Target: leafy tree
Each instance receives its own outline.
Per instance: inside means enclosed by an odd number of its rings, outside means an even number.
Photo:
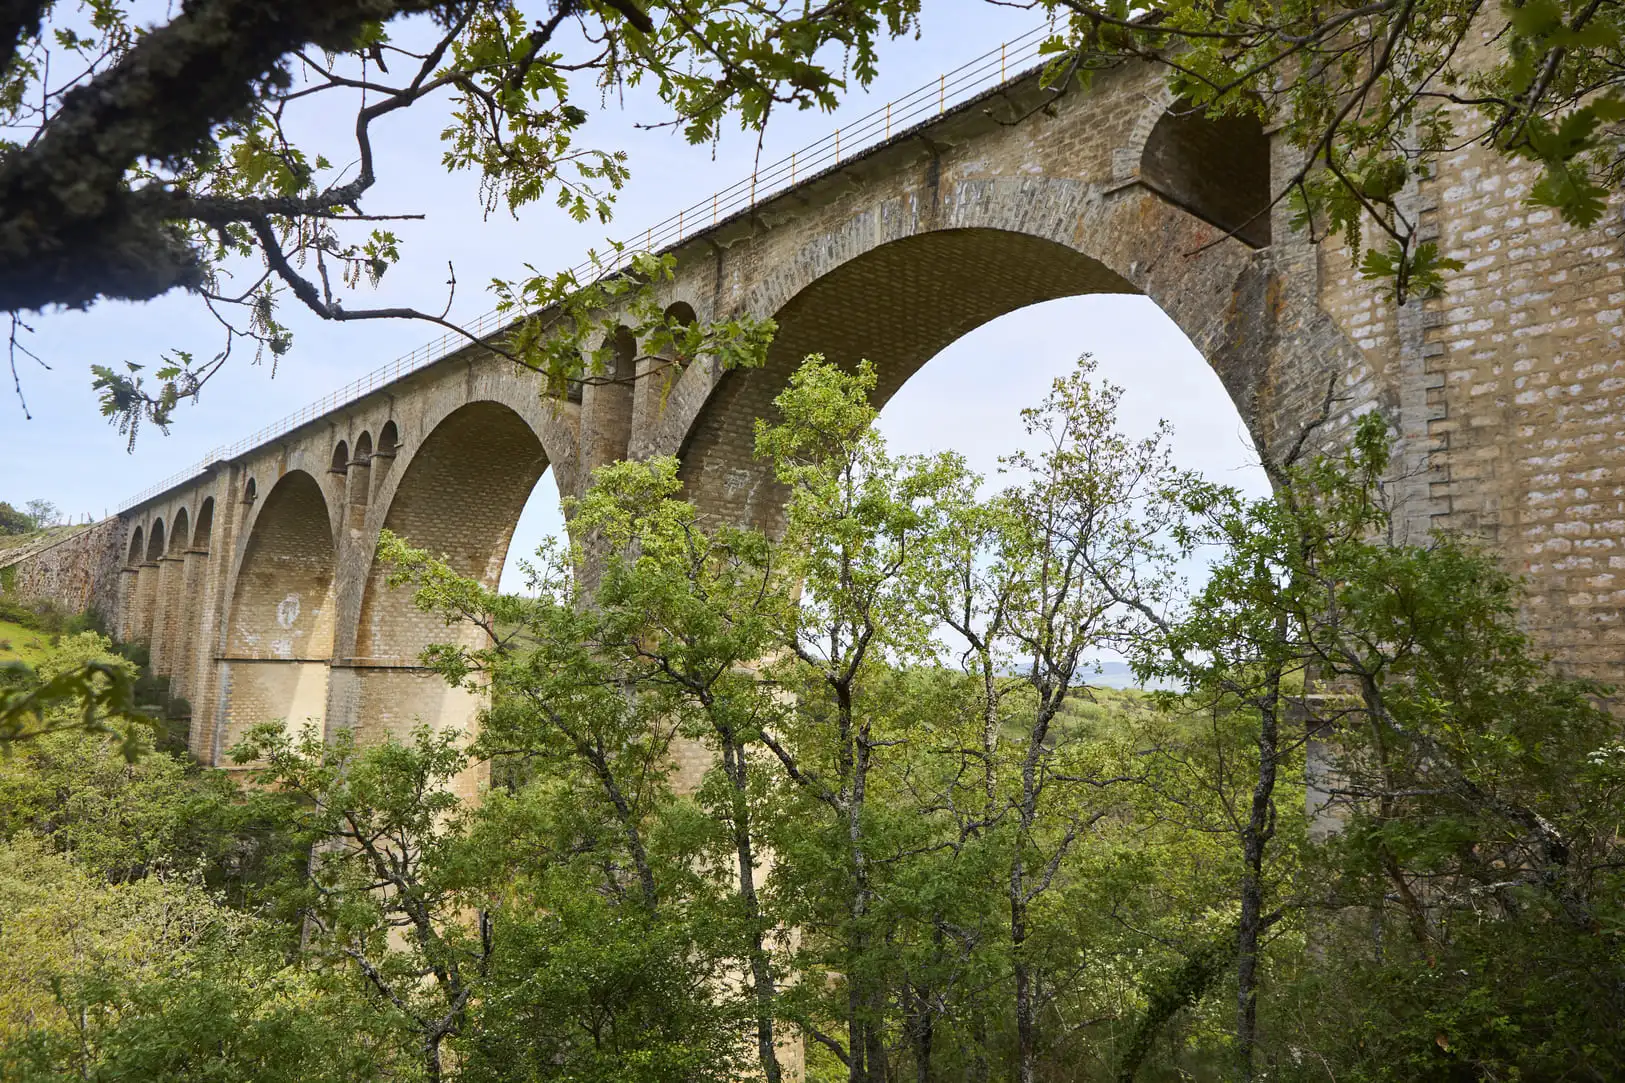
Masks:
[[[0,502],[0,535],[8,536],[28,533],[35,529],[35,522],[28,512],[20,510],[5,502]]]
[[[33,522],[33,529],[42,529],[56,524],[61,515],[60,509],[53,503],[40,497],[28,501],[25,505],[25,512]]]
[[[120,749],[128,760],[138,754],[152,726],[152,718],[136,704],[137,667],[117,655],[111,642],[97,633],[85,632],[69,638],[39,669],[18,661],[0,666],[0,752],[7,752],[18,743],[52,732],[75,729],[90,733],[116,733],[120,738]]]
[[[1043,405],[1024,412],[1027,430],[1041,450],[1007,457],[1004,464],[1022,480],[985,503],[963,488],[950,526],[939,534],[932,603],[936,615],[964,645],[960,658],[977,691],[972,710],[980,725],[965,743],[969,759],[940,799],[957,813],[960,840],[995,846],[1009,925],[1005,933],[1016,1036],[1015,1079],[1029,1083],[1037,1077],[1041,1047],[1039,1014],[1061,985],[1045,978],[1066,955],[1040,948],[1048,939],[1035,936],[1035,917],[1069,859],[1102,821],[1121,812],[1114,791],[1141,778],[1111,739],[1066,727],[1062,714],[1071,697],[1085,695],[1089,663],[1103,651],[1127,649],[1156,628],[1140,611],[1168,602],[1172,585],[1169,529],[1180,513],[1172,494],[1190,482],[1169,466],[1165,428],[1143,441],[1129,441],[1115,427],[1118,387],[1092,385],[1093,364],[1086,357],[1068,378],[1057,380]]]
[[[468,764],[454,733],[437,736],[420,727],[408,745],[389,740],[358,754],[351,731],[342,731],[331,744],[310,725],[291,736],[279,722],[257,726],[232,752],[238,762],[255,764],[252,778],[303,799],[303,830],[316,841],[304,915],[316,932],[315,951],[351,964],[376,995],[382,1011],[412,1036],[423,1074],[432,1083],[444,1077],[443,1045],[464,1029],[471,1001],[489,970],[492,947],[490,914],[476,907],[465,924],[458,913],[467,902],[448,852],[461,838],[460,803],[450,784]]]
[[[12,316],[12,366],[25,313],[59,305],[84,308],[103,299],[146,300],[179,288],[196,295],[223,329],[221,349],[209,359],[171,350],[145,385],[142,362],[95,368],[105,412],[131,432],[144,419],[163,427],[182,398],[194,396],[240,343],[280,358],[292,341],[279,304],[288,297],[324,320],[421,319],[458,331],[441,312],[354,302],[358,291],[375,286],[403,253],[389,214],[366,203],[385,166],[375,156],[374,127],[385,118],[434,112],[446,169],[475,173],[485,211],[513,213],[544,200],[574,220],[606,219],[628,170],[623,152],[581,143],[591,111],[580,99],[640,85],[651,86],[689,140],[704,143],[731,117],[759,126],[774,108],[830,108],[848,82],[873,79],[877,41],[911,27],[916,0],[859,0],[808,7],[771,0],[737,4],[698,0],[566,0],[533,8],[508,0],[312,0],[268,5],[251,0],[201,0],[148,25],[145,11],[129,0],[98,0],[82,9],[45,0],[22,0],[0,17],[0,187],[0,207],[12,225],[0,245],[0,307]],[[349,148],[317,146],[299,136],[301,116],[341,112],[355,117]],[[582,284],[536,275],[514,290],[553,300]],[[844,72],[827,63],[826,45],[847,51]]]
[[[17,839],[0,847],[0,991],[0,1077],[31,1082],[128,1079],[178,1081],[198,1078],[331,1081],[397,1078],[392,1046],[370,1021],[360,998],[329,974],[287,966],[282,932],[273,922],[224,906],[194,878],[151,876],[116,884],[29,839]]]

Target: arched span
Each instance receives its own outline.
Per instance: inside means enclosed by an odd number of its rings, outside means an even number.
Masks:
[[[252,510],[230,596],[221,679],[225,708],[222,719],[225,729],[215,747],[229,750],[247,726],[280,719],[291,725],[324,718],[334,625],[335,540],[331,514],[320,483],[309,473],[295,470],[279,479]]]
[[[496,588],[513,530],[534,486],[548,468],[548,459],[531,423],[509,406],[494,401],[478,401],[457,408],[442,418],[396,467],[392,484],[379,492],[383,528],[447,561],[454,570]],[[424,648],[439,641],[477,643],[479,634],[471,628],[447,627],[439,618],[417,611],[408,588],[392,589],[387,582],[388,569],[374,556],[365,578],[353,655],[339,660],[333,704],[346,713],[333,724],[352,727],[364,742],[405,735],[416,723],[471,732],[485,699],[466,690],[451,688],[419,663]],[[478,777],[471,775],[459,785],[472,792]]]
[[[725,374],[695,420],[681,453],[683,477],[689,493],[704,512],[730,520],[775,529],[784,500],[766,465],[753,459],[751,419],[772,416],[772,403],[807,353],[818,353],[846,366],[866,358],[878,366],[877,406],[883,405],[920,367],[958,337],[990,320],[1033,303],[1087,293],[1139,293],[1131,282],[1099,261],[1051,239],[1010,230],[966,228],[931,231],[881,244],[815,278],[772,313],[780,327],[763,368]],[[986,378],[998,379],[992,366]]]
[[[401,474],[391,490],[381,525],[413,545],[445,558],[457,571],[494,587],[498,580],[513,528],[531,491],[549,465],[545,450],[528,422],[507,406],[484,400],[462,406],[445,416],[397,469]],[[391,590],[384,581],[388,572],[374,559],[361,605],[355,655],[358,661],[413,665],[425,646],[446,639],[449,632],[439,620],[416,612],[406,590]]]
[[[739,314],[780,320],[778,358],[808,348],[834,354],[853,347],[887,368],[920,364],[954,335],[1025,304],[1083,292],[1126,292],[1147,295],[1171,318],[1216,371],[1261,450],[1275,448],[1277,435],[1289,440],[1317,413],[1326,385],[1322,374],[1362,371],[1360,353],[1295,277],[1278,272],[1269,250],[1257,251],[1179,205],[1138,177],[1136,165],[1110,180],[1028,173],[940,178],[923,161],[914,188],[854,189],[841,198],[841,213],[821,217],[818,232],[764,229],[719,257],[718,282],[738,274],[750,285],[734,294],[720,294],[707,319]],[[764,474],[751,460],[751,406],[770,401],[782,384],[783,372],[724,373],[710,360],[690,366],[675,383],[667,406],[643,446],[651,453],[691,453],[705,461],[688,464],[685,479],[728,489],[714,510],[724,515],[777,502],[762,491]],[[906,342],[908,357],[882,357],[883,339]],[[1145,136],[1148,140],[1165,105],[1146,109]],[[755,385],[743,413],[740,384]],[[755,510],[747,521],[765,522]]]
[[[128,642],[137,638],[139,623],[140,591],[140,568],[145,552],[145,531],[143,525],[138,523],[131,533],[120,581],[119,614],[116,633],[120,640]]]
[[[175,514],[173,527],[171,531],[167,552],[173,556],[180,556],[188,546],[190,533],[190,521],[187,509],[183,506]]]
[[[149,634],[149,666],[154,674],[164,676],[172,675],[179,640],[182,636],[187,608],[183,565],[190,534],[190,518],[187,508],[182,506],[174,512],[164,553],[159,558]]]
[[[296,469],[281,477],[252,512],[233,584],[226,647],[227,657],[324,659],[332,655],[332,606],[328,603],[333,587],[335,552],[332,518],[321,485],[312,475]]]
[[[195,550],[207,552],[211,547],[215,498],[211,496],[205,499],[201,504],[191,543],[191,547]]]

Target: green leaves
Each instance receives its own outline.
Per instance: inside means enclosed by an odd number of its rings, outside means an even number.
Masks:
[[[1381,284],[1388,295],[1399,305],[1413,298],[1426,299],[1440,295],[1445,289],[1445,272],[1462,270],[1464,265],[1460,260],[1440,256],[1436,242],[1422,242],[1409,249],[1398,241],[1392,241],[1383,249],[1367,249],[1360,263],[1360,275],[1369,281]]]
[[[1083,69],[1127,56],[1165,65],[1173,93],[1183,102],[1219,116],[1257,115],[1275,128],[1293,152],[1291,170],[1268,195],[1292,201],[1292,225],[1316,243],[1339,238],[1362,273],[1398,304],[1443,292],[1453,265],[1430,249],[1421,213],[1405,195],[1411,184],[1436,177],[1447,156],[1473,144],[1543,164],[1543,176],[1527,195],[1530,204],[1553,207],[1574,228],[1594,227],[1625,177],[1625,164],[1602,127],[1617,120],[1625,79],[1617,5],[1579,0],[1507,0],[1493,16],[1480,3],[1451,0],[1332,6],[1291,2],[1176,3],[1160,6],[1152,18],[1115,2],[1068,2],[1045,5],[1070,19],[1064,48]],[[1383,236],[1376,255],[1363,251],[1367,235]],[[1469,44],[1481,40],[1491,42],[1487,56]]]

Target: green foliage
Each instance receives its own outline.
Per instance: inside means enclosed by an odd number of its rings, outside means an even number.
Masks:
[[[164,350],[159,360],[123,359],[91,367],[104,415],[134,441],[142,424],[168,428],[181,401],[195,398],[238,345],[279,362],[292,347],[287,298],[326,320],[417,318],[450,328],[442,312],[457,292],[453,270],[444,307],[368,306],[364,297],[409,250],[365,200],[390,163],[373,152],[373,122],[404,115],[433,118],[445,169],[473,174],[483,211],[511,215],[549,203],[565,221],[608,223],[630,167],[623,150],[592,144],[590,119],[624,90],[647,87],[667,114],[656,119],[697,145],[714,141],[730,121],[759,130],[775,109],[833,109],[845,91],[875,78],[877,43],[914,29],[919,0],[875,0],[808,7],[779,0],[742,5],[705,0],[565,4],[544,15],[512,0],[466,4],[430,0],[282,4],[262,28],[244,31],[239,20],[168,13],[147,27],[131,0],[95,0],[92,18],[52,3],[6,27],[0,46],[0,126],[18,138],[0,144],[13,205],[30,230],[10,235],[1,262],[14,267],[48,263],[65,272],[53,287],[39,274],[0,281],[0,307],[14,313],[61,303],[82,307],[105,297],[145,300],[180,287],[202,299],[225,335],[217,353]],[[499,299],[543,325],[572,322],[546,306],[578,289],[602,292],[643,280],[650,257],[623,273],[590,283],[532,273],[499,289]],[[74,233],[80,202],[57,200],[40,173],[97,190],[82,203],[126,208],[121,237]],[[545,338],[523,331],[510,357],[564,380],[584,375],[583,365]],[[95,102],[65,93],[93,80],[143,102],[141,123],[115,126]],[[304,135],[303,116],[352,115],[337,146]],[[120,134],[77,152],[51,136],[58,130],[109,129]],[[110,244],[129,255],[122,274],[109,277],[94,249]],[[152,71],[193,71],[198,79],[151,80]]]
[[[374,1079],[389,1071],[395,1055],[357,991],[330,975],[288,964],[300,934],[294,907],[309,847],[294,828],[289,800],[272,792],[242,792],[228,777],[154,748],[144,730],[134,731],[134,758],[120,756],[122,737],[80,728],[61,728],[13,746],[0,762],[0,1049],[0,1078],[25,1080],[210,1078],[301,1079]],[[129,676],[129,661],[104,661],[108,641],[87,633],[59,640],[37,666],[47,684],[94,661]]]
[[[1595,226],[1625,175],[1614,128],[1625,115],[1619,5],[1562,0],[1486,5],[1473,0],[1422,0],[1334,8],[1291,0],[1215,4],[1183,0],[1157,5],[1154,18],[1132,5],[1094,0],[1049,0],[1044,7],[1068,20],[1047,46],[1052,81],[1089,75],[1128,55],[1167,66],[1171,87],[1190,107],[1217,116],[1256,116],[1278,126],[1302,160],[1271,196],[1291,202],[1294,226],[1317,240],[1342,237],[1362,275],[1380,283],[1397,302],[1437,295],[1460,265],[1437,252],[1406,192],[1434,175],[1441,157],[1473,143],[1539,165],[1542,174],[1526,198],[1531,204],[1552,207],[1572,226]],[[1367,234],[1381,239],[1368,250]]]
[[[83,632],[65,640],[37,669],[20,660],[0,665],[0,754],[9,753],[15,745],[55,731],[75,729],[88,733],[117,735],[123,756],[133,760],[140,752],[152,718],[136,704],[136,668],[115,654],[112,643],[96,632]]]
[[[0,908],[7,916],[0,941],[0,1076],[18,1081],[239,1079],[343,1081],[382,1077],[391,1066],[390,1046],[369,1019],[362,1000],[327,975],[288,966],[276,946],[282,935],[253,917],[224,907],[196,881],[155,877],[113,884],[33,843],[15,841],[0,848]]]
[[[27,512],[20,510],[5,502],[0,502],[0,535],[16,535],[29,533],[38,528],[38,524]]]
[[[491,696],[476,735],[417,729],[382,741],[263,723],[234,751],[253,790],[142,743],[129,763],[108,735],[69,730],[32,738],[0,763],[0,911],[21,919],[0,923],[0,1070],[23,1079],[220,1078],[782,1081],[799,1041],[811,1080],[1360,1080],[1614,1078],[1625,1067],[1620,820],[1625,811],[1625,749],[1601,687],[1556,675],[1519,628],[1519,583],[1463,538],[1389,544],[1387,431],[1374,413],[1356,420],[1338,454],[1314,454],[1318,423],[1270,470],[1274,495],[1254,500],[1170,468],[1164,432],[1132,441],[1115,428],[1116,389],[1096,383],[1087,360],[1026,415],[1036,451],[1009,457],[1004,488],[991,492],[953,456],[893,456],[873,429],[873,366],[844,370],[811,357],[757,434],[791,500],[779,537],[702,521],[669,458],[606,465],[571,511],[572,540],[540,551],[526,596],[501,596],[395,534],[379,540],[390,581],[449,630],[421,659],[454,686]],[[1159,692],[1089,688],[1092,660],[1124,656]],[[92,634],[58,642],[37,678],[76,672],[108,644]],[[1200,589],[1182,590],[1175,562],[1199,552],[1212,560]]]

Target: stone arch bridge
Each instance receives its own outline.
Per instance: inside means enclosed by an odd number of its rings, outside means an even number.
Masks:
[[[667,302],[704,320],[744,313],[777,319],[781,329],[765,369],[724,373],[703,357],[684,367],[638,356],[636,342],[615,342],[617,374],[643,378],[549,399],[540,378],[476,347],[460,351],[228,460],[9,570],[14,589],[100,609],[124,638],[148,641],[154,669],[192,704],[191,747],[214,763],[246,724],[275,717],[357,728],[362,739],[423,721],[466,726],[480,704],[419,668],[420,649],[448,633],[384,585],[373,553],[386,526],[494,585],[527,495],[550,466],[562,493],[577,493],[593,467],[622,457],[677,454],[688,492],[705,514],[772,527],[782,497],[751,451],[751,429],[806,352],[877,362],[883,400],[955,337],[1003,313],[1047,299],[1098,291],[1147,294],[1178,323],[1216,371],[1263,452],[1292,439],[1334,387],[1340,409],[1330,440],[1361,410],[1382,410],[1398,433],[1402,527],[1414,538],[1437,526],[1477,533],[1530,581],[1529,623],[1564,665],[1607,678],[1625,678],[1625,249],[1618,206],[1597,229],[1577,232],[1523,206],[1529,171],[1470,148],[1413,193],[1413,208],[1447,253],[1466,263],[1443,299],[1396,308],[1357,276],[1337,246],[1313,247],[1268,200],[1293,163],[1290,148],[1253,122],[1205,120],[1174,108],[1157,70],[1126,66],[1054,101],[1027,74],[684,240]]]

